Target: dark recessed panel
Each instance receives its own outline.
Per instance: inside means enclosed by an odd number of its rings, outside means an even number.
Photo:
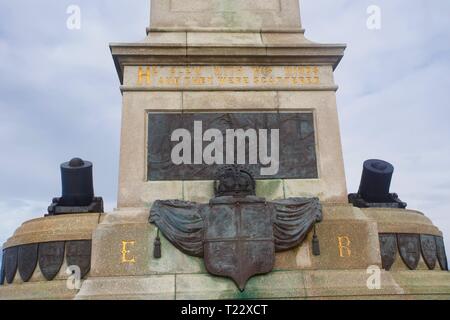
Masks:
[[[193,113],[177,114],[149,113],[148,120],[148,180],[153,181],[176,180],[215,180],[215,174],[222,165],[217,164],[207,165],[202,160],[202,164],[183,164],[177,165],[173,162],[171,156],[173,148],[180,142],[171,142],[172,133],[178,129],[187,129],[191,135],[191,141],[192,163],[194,162],[193,152],[194,148],[194,121],[202,121],[202,134],[209,129],[217,129],[222,133],[224,149],[224,164],[231,164],[226,162],[226,129],[255,129],[258,135],[264,128],[268,134],[266,145],[271,155],[271,130],[279,129],[279,169],[277,173],[272,175],[262,175],[260,169],[268,166],[262,164],[258,156],[258,164],[249,165],[249,148],[247,143],[246,151],[246,164],[256,179],[318,179],[318,174],[314,122],[312,113]],[[203,151],[211,142],[201,141]]]

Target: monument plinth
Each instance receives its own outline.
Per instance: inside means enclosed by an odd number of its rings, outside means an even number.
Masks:
[[[105,214],[64,215],[44,218],[24,224],[4,246],[7,251],[34,243],[82,240],[92,241],[90,268],[79,290],[66,291],[63,287],[65,276],[61,273],[52,281],[43,281],[39,265],[30,280],[24,284],[18,272],[13,280],[0,287],[0,298],[149,299],[218,299],[241,298],[260,299],[385,298],[450,298],[450,284],[441,232],[420,212],[363,201],[364,194],[357,194],[359,206],[348,202],[336,101],[336,89],[333,73],[344,54],[345,44],[315,44],[304,37],[298,0],[153,0],[147,37],[142,42],[110,44],[123,96],[119,186],[117,211]],[[218,193],[217,174],[228,164],[243,165],[255,184],[251,193],[246,193],[250,183],[238,175],[222,180],[222,188],[232,193]],[[277,136],[280,143],[269,146],[265,154],[246,146],[244,141],[254,141],[260,148]],[[238,136],[229,150],[227,133],[249,130],[240,145]],[[370,270],[379,273],[380,287],[369,286]],[[182,133],[189,133],[183,152],[174,153],[181,142]],[[265,266],[258,264],[262,255],[273,256],[273,263]],[[5,266],[14,265],[15,254],[10,254]],[[173,138],[178,129],[182,130],[177,140]],[[279,158],[273,157],[278,146]],[[258,211],[262,215],[250,219]]]

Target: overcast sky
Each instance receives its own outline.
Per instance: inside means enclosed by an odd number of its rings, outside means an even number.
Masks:
[[[108,46],[109,42],[129,42],[143,39],[149,17],[149,0],[57,0],[0,0],[0,219],[0,243],[4,242],[21,223],[31,218],[42,217],[53,197],[61,195],[59,164],[75,156],[94,161],[96,194],[104,197],[108,211],[115,206],[117,189],[121,102],[118,80]],[[363,160],[371,158],[380,158],[392,162],[396,169],[392,187],[411,208],[421,210],[445,232],[447,248],[450,248],[450,128],[448,124],[450,113],[450,1],[400,0],[369,1],[339,0],[302,0],[302,20],[309,40],[326,43],[348,43],[346,55],[336,72],[336,81],[340,87],[338,100],[348,187],[351,192],[357,191]],[[66,28],[67,8],[71,4],[79,5],[82,13],[81,30],[71,31]],[[378,5],[382,11],[382,30],[369,30],[366,26],[368,5]]]

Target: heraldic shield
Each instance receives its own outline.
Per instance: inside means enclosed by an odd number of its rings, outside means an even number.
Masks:
[[[154,203],[150,212],[150,222],[156,225],[163,234],[173,245],[186,254],[204,258],[207,271],[214,275],[231,278],[241,291],[245,290],[246,284],[251,277],[271,272],[274,266],[276,252],[289,250],[301,244],[317,222],[322,221],[322,209],[318,198],[292,198],[269,202],[255,195],[255,181],[249,172],[235,167],[229,167],[222,171],[215,189],[216,197],[210,200],[209,204],[200,204],[178,200],[158,201]],[[154,258],[161,258],[159,235],[155,242]],[[314,237],[316,244],[316,252],[319,252],[317,237]]]
[[[246,283],[253,276],[271,272],[274,266],[275,258],[275,252],[289,250],[301,244],[317,222],[322,221],[322,210],[318,199],[293,198],[269,202],[263,198],[255,197],[255,182],[251,174],[244,170],[234,167],[224,169],[219,178],[219,183],[215,190],[217,196],[210,200],[209,204],[200,204],[178,200],[160,201],[155,202],[150,212],[150,223],[155,224],[164,235],[173,245],[186,254],[204,258],[207,271],[214,275],[231,278],[241,291],[245,290]],[[161,258],[159,236],[155,242],[155,258]]]
[[[245,290],[246,283],[253,276],[271,272],[274,266],[275,252],[285,251],[296,247],[301,244],[317,222],[322,220],[321,206],[318,199],[293,198],[271,202],[267,202],[262,198],[251,196],[241,198],[237,197],[226,196],[212,199],[209,204],[205,205],[176,200],[162,201],[156,201],[151,209],[150,222],[156,225],[163,234],[173,245],[186,254],[204,258],[206,267],[211,274],[230,278],[235,282],[241,291]]]
[[[253,275],[269,273],[273,269],[275,260],[275,248],[271,212],[263,199],[252,198],[244,199],[227,198],[223,199],[218,198],[211,201],[209,213],[204,216],[205,235],[204,240],[204,257],[207,270],[214,275],[232,278],[242,292],[247,282]]]

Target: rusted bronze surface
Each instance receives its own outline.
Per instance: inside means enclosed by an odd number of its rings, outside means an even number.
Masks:
[[[318,178],[314,122],[312,113],[193,113],[175,114],[149,113],[148,128],[148,180],[154,181],[163,180],[213,180],[218,169],[222,167],[221,165],[208,165],[204,164],[190,165],[174,165],[171,158],[172,148],[179,143],[171,141],[171,135],[177,129],[186,129],[191,133],[193,145],[194,137],[194,121],[202,121],[203,127],[203,132],[212,128],[220,130],[225,138],[227,129],[253,129],[257,130],[264,129],[269,131],[268,144],[270,146],[270,129],[279,129],[280,165],[278,174],[270,176],[260,176],[261,164],[251,166],[255,179],[274,179],[278,178],[301,179],[314,179]],[[207,145],[211,142],[203,142],[203,150]],[[246,151],[248,162],[248,147]]]
[[[442,270],[448,271],[448,263],[443,237],[435,237],[437,249],[437,255],[439,263],[440,266]]]
[[[84,278],[88,273],[90,269],[91,265],[91,254],[92,240],[86,240],[84,241],[68,241],[66,245],[66,257],[68,266],[79,266],[81,273],[81,278]]]
[[[215,189],[215,197],[228,196],[256,196],[256,182],[251,173],[243,166],[224,166],[219,170],[216,178]]]
[[[9,248],[4,251],[5,257],[5,278],[7,283],[9,284],[13,283],[15,276],[17,272],[18,262],[18,247],[11,247],[13,248]]]
[[[421,235],[420,237],[421,245],[421,249],[423,258],[427,266],[430,270],[434,270],[436,266],[437,256],[437,249],[435,237],[431,235]]]
[[[182,201],[156,201],[151,209],[150,222],[155,224],[172,244],[186,254],[199,257],[204,257],[207,270],[214,275],[224,276],[233,279],[242,291],[248,279],[255,275],[270,272],[273,268],[275,251],[282,251],[289,250],[301,244],[312,229],[315,223],[320,222],[322,218],[321,208],[318,199],[310,199],[294,198],[266,203],[265,199],[254,196],[239,197],[225,196],[212,199],[209,205],[203,205]]]
[[[399,251],[403,261],[410,270],[414,270],[417,268],[420,258],[420,236],[417,234],[398,234],[397,237]]]
[[[380,234],[379,237],[382,262],[382,267],[387,271],[389,271],[394,263],[396,259],[397,255],[397,238],[396,234]]]
[[[203,215],[205,232],[204,241],[204,257],[207,270],[214,275],[232,278],[242,292],[249,278],[255,275],[267,273],[273,269],[275,258],[275,250],[271,212],[263,199],[246,197],[244,198],[231,198],[225,199],[217,198],[211,201],[208,213]]]
[[[150,222],[155,224],[168,240],[183,252],[189,255],[200,257],[204,257],[207,270],[212,274],[232,278],[242,292],[247,282],[254,275],[271,272],[274,266],[275,252],[289,250],[301,244],[317,222],[322,221],[322,210],[318,199],[294,198],[270,202],[250,194],[246,178],[249,173],[239,169],[232,175],[223,171],[219,178],[218,194],[234,194],[214,198],[206,205],[176,200],[162,201],[155,201],[150,213]]]
[[[203,233],[204,229],[203,224],[203,218],[201,214],[202,205],[195,203],[177,200],[168,200],[166,201],[157,201],[153,204],[150,215],[150,223],[154,223],[169,241],[176,247],[185,254],[197,257],[203,257]]]
[[[34,272],[37,265],[38,255],[38,250],[39,244],[29,244],[27,245],[23,245],[19,247],[18,256],[18,267],[21,278],[24,282],[28,282],[31,278]]]
[[[62,265],[64,260],[65,246],[65,242],[50,242],[48,243],[43,243],[39,245],[39,266],[41,271],[45,278],[49,281],[53,280],[58,273]]]

